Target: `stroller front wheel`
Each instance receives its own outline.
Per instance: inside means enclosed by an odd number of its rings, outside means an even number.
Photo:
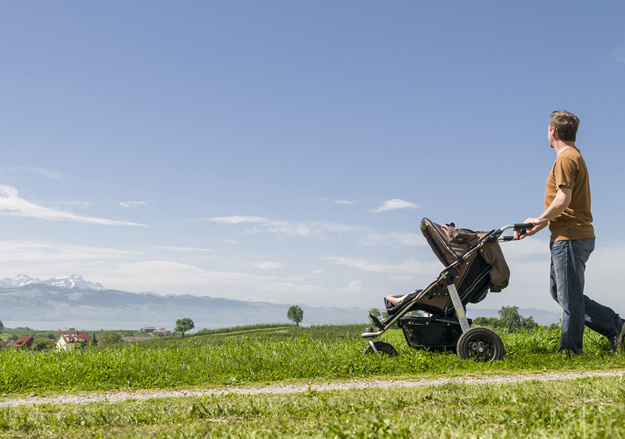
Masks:
[[[488,328],[482,327],[473,327],[461,335],[457,343],[457,354],[460,359],[471,359],[477,361],[492,362],[500,360],[504,357],[505,352],[502,340],[495,332]]]
[[[364,354],[366,355],[378,353],[376,354],[380,355],[385,355],[389,357],[394,358],[398,356],[396,349],[389,343],[381,341],[372,342],[373,346],[369,346],[365,349]],[[374,349],[375,346],[375,351]]]

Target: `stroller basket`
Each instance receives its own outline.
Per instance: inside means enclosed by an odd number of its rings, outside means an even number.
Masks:
[[[399,320],[398,325],[403,331],[407,343],[410,347],[417,348],[427,348],[436,350],[441,349],[450,349],[455,350],[458,340],[462,334],[462,329],[458,320],[445,318],[404,316]],[[472,319],[468,319],[469,325]]]

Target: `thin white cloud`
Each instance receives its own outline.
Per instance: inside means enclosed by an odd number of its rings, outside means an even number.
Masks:
[[[19,197],[18,190],[12,186],[4,185],[0,185],[0,215],[27,217],[55,221],[65,221],[87,223],[106,225],[116,225],[141,226],[141,224],[78,215],[41,206],[25,200]]]
[[[63,179],[63,174],[59,172],[43,168],[24,166],[0,166],[0,171],[11,172],[24,172],[24,171],[37,173],[42,175],[48,178],[58,180]]]
[[[48,203],[48,208],[54,210],[61,210],[67,208],[73,208],[84,209],[94,205],[95,204],[91,202],[79,201],[55,201]]]
[[[258,268],[264,270],[280,269],[284,268],[284,264],[280,262],[270,261],[264,261],[262,262],[254,263],[250,264],[251,267]]]
[[[214,217],[196,220],[197,221],[205,221],[224,224],[264,224],[268,224],[285,223],[283,222],[277,221],[262,217],[254,216],[247,216],[233,215],[235,216]]]
[[[415,259],[411,259],[400,264],[388,262],[371,262],[364,259],[360,259],[347,257],[333,256],[327,256],[324,259],[332,263],[345,266],[367,272],[386,273],[406,273],[415,274],[432,273],[436,274],[434,270],[438,269],[440,272],[440,264],[429,263],[424,265]]]
[[[157,285],[161,284],[168,287],[175,286],[186,287],[190,285],[215,285],[246,284],[252,280],[259,281],[264,277],[254,276],[241,272],[233,272],[213,270],[207,270],[192,264],[188,264],[177,262],[158,260],[145,260],[147,261],[133,262],[119,265],[116,272],[111,273],[127,279],[130,283],[132,278],[139,279],[148,279],[152,278],[151,282]]]
[[[352,205],[357,203],[357,201],[350,200],[346,200],[342,199],[343,200],[335,200],[334,204],[345,205]]]
[[[353,280],[355,281],[350,281],[347,287],[341,290],[342,293],[353,294],[359,294],[363,292],[363,288],[362,281],[358,280]]]
[[[140,207],[145,206],[148,204],[144,201],[130,201],[126,202],[119,202],[119,205],[122,207],[126,208],[135,207]]]
[[[399,246],[410,247],[421,246],[425,244],[424,238],[417,233],[399,232],[379,233],[365,227],[325,221],[292,222],[281,220],[277,220],[256,216],[236,216],[213,217],[195,220],[223,224],[237,225],[244,224],[253,224],[257,226],[245,231],[249,233],[268,233],[281,234],[294,237],[308,237],[321,239],[350,234],[362,235],[360,241],[363,245],[372,246],[386,246],[395,247]]]
[[[103,263],[107,261],[123,259],[136,256],[136,252],[107,248],[71,245],[67,245],[44,241],[0,241],[0,265],[6,269],[19,266],[18,271],[28,272],[30,267],[36,269],[49,266],[62,267],[48,272],[44,270],[42,274],[36,274],[42,277],[59,275],[59,273],[76,271],[72,266],[96,263]]]
[[[263,217],[253,216],[240,216],[213,217],[201,219],[195,221],[204,221],[225,224],[237,225],[242,224],[254,224],[258,226],[247,230],[248,233],[267,233],[282,234],[290,236],[324,238],[330,235],[338,235],[346,233],[361,232],[367,232],[367,228],[338,223],[323,221],[293,222],[281,220],[275,220]]]
[[[393,210],[411,208],[418,208],[419,205],[400,199],[392,199],[385,201],[379,206],[375,209],[371,210],[371,213],[379,213]]]
[[[153,249],[158,250],[163,250],[170,251],[174,253],[188,253],[193,254],[212,253],[213,251],[212,249],[192,247],[180,246],[154,246]]]
[[[363,244],[372,246],[376,245],[389,246],[393,247],[396,246],[404,246],[408,247],[421,246],[426,244],[425,238],[421,235],[416,233],[400,232],[378,233],[371,232],[362,240]]]

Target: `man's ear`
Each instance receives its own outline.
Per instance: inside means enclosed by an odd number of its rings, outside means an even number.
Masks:
[[[551,133],[551,134],[555,140],[559,140],[559,138],[558,131],[556,127],[550,127]]]

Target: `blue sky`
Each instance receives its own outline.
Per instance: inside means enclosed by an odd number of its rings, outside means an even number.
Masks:
[[[618,277],[625,254],[622,231],[625,150],[621,130],[625,121],[625,5],[621,2],[481,2],[279,1],[167,2],[150,0],[130,2],[4,2],[0,15],[0,279],[21,274],[42,278],[75,273],[109,288],[314,305],[381,307],[385,293],[401,294],[428,285],[442,268],[417,229],[421,218],[485,231],[541,214],[545,180],[555,156],[546,139],[549,112],[558,109],[573,111],[582,119],[577,141],[591,170],[597,248],[588,265],[587,293],[625,313]],[[548,235],[544,233],[503,247],[512,272],[510,287],[500,294],[491,294],[479,307],[517,306],[559,310],[548,294]]]

